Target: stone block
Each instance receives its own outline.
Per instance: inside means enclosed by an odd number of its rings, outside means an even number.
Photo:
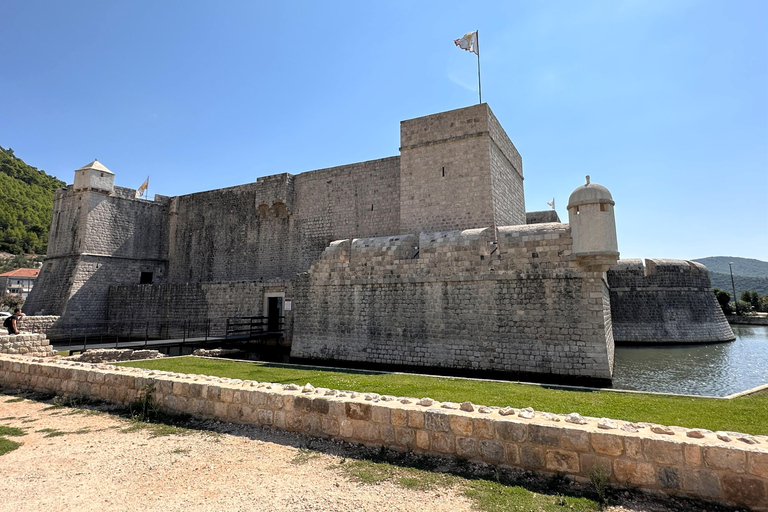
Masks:
[[[480,455],[484,461],[493,464],[503,463],[505,456],[505,451],[504,446],[501,442],[493,440],[481,440],[479,443],[479,449]]]
[[[374,423],[390,424],[390,408],[385,406],[379,405],[371,405],[371,418]]]
[[[458,436],[464,436],[464,437],[472,435],[472,428],[473,422],[471,417],[462,416],[457,414],[452,414],[450,417],[450,428],[453,433]]]
[[[475,437],[481,439],[494,439],[496,436],[496,432],[494,424],[494,420],[486,418],[473,418],[473,426],[472,426]]]
[[[534,470],[543,468],[545,463],[545,453],[543,448],[525,444],[519,447],[520,455],[520,465],[524,468]]]
[[[643,440],[643,449],[646,460],[660,464],[667,465],[678,465],[683,463],[683,445],[677,441],[648,438]]]
[[[684,459],[686,465],[690,467],[696,467],[701,465],[702,460],[702,456],[701,447],[697,445],[690,444],[686,444],[683,451]]]
[[[272,410],[264,409],[258,409],[257,416],[259,424],[266,426],[271,426],[274,422],[274,413]]]
[[[450,418],[448,414],[442,411],[432,410],[424,411],[424,427],[425,429],[437,432],[450,432]]]
[[[408,410],[408,426],[412,428],[420,429],[424,427],[424,412],[416,410]]]
[[[345,416],[353,420],[358,420],[369,421],[371,418],[371,405],[366,403],[354,402],[346,402],[345,407]]]
[[[322,419],[322,430],[324,434],[331,436],[338,436],[340,433],[340,425],[338,419],[334,417],[330,416],[324,416]]]
[[[220,389],[220,400],[225,403],[232,403],[234,396],[234,390],[231,388],[222,386]],[[189,385],[187,382],[187,389],[189,389]]]
[[[324,415],[328,414],[330,409],[330,404],[328,399],[322,398],[314,398],[311,402],[311,412]]]
[[[477,457],[477,448],[478,442],[476,439],[469,437],[456,437],[456,451],[458,456],[464,458],[471,459]]]
[[[312,407],[312,399],[308,397],[304,396],[292,396],[293,400],[293,410],[300,413],[307,413],[311,411]]]
[[[394,427],[388,424],[383,424],[379,426],[380,435],[382,442],[387,445],[391,445],[395,444],[396,437]]]
[[[391,424],[396,427],[402,427],[407,425],[408,421],[408,411],[400,408],[396,408],[391,410]]]
[[[665,489],[680,490],[680,480],[679,469],[674,467],[663,467],[665,466],[657,468],[657,480],[659,487]]]
[[[642,460],[644,459],[643,448],[643,439],[640,437],[625,436],[623,439],[624,445],[624,456],[631,459]]]
[[[571,450],[581,452],[586,452],[590,450],[590,439],[589,432],[574,428],[562,428],[561,430],[560,447],[567,450]]]
[[[598,432],[592,432],[590,435],[591,444],[593,449],[596,453],[614,456],[620,456],[623,452],[623,444],[622,437],[618,435]]]
[[[598,467],[602,468],[607,476],[611,479],[613,474],[612,459],[606,456],[598,455],[591,453],[582,453],[580,456],[580,469],[583,476],[589,477],[591,472]]]
[[[616,482],[623,484],[637,486],[653,486],[656,482],[656,477],[653,464],[625,459],[615,459],[613,465],[613,471]]]
[[[429,433],[431,440],[430,447],[431,451],[446,454],[451,454],[455,453],[455,440],[452,433],[441,431],[431,431]]]
[[[529,425],[522,423],[510,421],[495,421],[496,429],[499,439],[518,443],[524,442],[529,436]],[[477,426],[477,421],[475,424],[475,429]]]
[[[528,437],[528,441],[538,445],[553,447],[556,447],[560,446],[561,428],[552,426],[530,424],[527,429]],[[497,424],[497,432],[499,429],[500,424]]]
[[[768,453],[764,452],[748,452],[748,460],[747,469],[749,473],[764,479],[764,480],[768,480]]]
[[[415,430],[416,436],[416,442],[415,440],[416,447],[422,450],[429,450],[430,446],[430,440],[429,435],[427,431],[422,429]]]
[[[714,469],[729,470],[737,473],[741,473],[745,472],[746,466],[746,453],[739,449],[726,446],[707,446],[703,448],[704,458],[704,462],[707,468]]]
[[[580,471],[579,454],[573,451],[559,450],[547,450],[545,462],[547,470],[574,474],[578,474]]]
[[[754,508],[759,508],[763,509],[768,508],[768,492],[766,488],[768,484],[766,480],[746,475],[740,475],[726,474],[721,477],[722,490],[722,494],[725,499],[734,503]]]
[[[395,427],[395,443],[407,449],[413,449],[416,445],[415,441],[416,437],[415,430],[411,428],[407,427]]]

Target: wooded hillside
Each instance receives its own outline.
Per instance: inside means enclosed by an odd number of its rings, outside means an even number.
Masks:
[[[51,219],[54,193],[57,188],[65,187],[65,183],[32,166],[15,156],[12,149],[5,149],[0,146],[0,251],[16,254],[28,253],[37,254],[46,254],[48,234]]]

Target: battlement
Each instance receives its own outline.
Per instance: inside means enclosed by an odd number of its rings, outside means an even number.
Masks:
[[[712,289],[708,271],[705,266],[699,263],[686,260],[664,259],[655,259],[631,259],[621,260],[609,270],[609,279],[612,289],[619,290],[641,287],[662,287],[666,288],[675,287],[700,288]]]

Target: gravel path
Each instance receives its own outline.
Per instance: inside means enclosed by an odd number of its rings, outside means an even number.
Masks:
[[[27,435],[7,438],[24,443],[20,448],[2,456],[0,462],[0,510],[17,512],[117,510],[132,511],[314,511],[471,511],[471,502],[454,490],[442,488],[425,491],[411,491],[389,483],[366,485],[351,481],[336,467],[342,459],[337,456],[313,452],[312,457],[299,463],[302,453],[294,446],[290,435],[259,429],[246,429],[245,435],[217,435],[201,432],[183,436],[173,435],[152,438],[148,431],[121,432],[131,423],[114,415],[78,413],[66,408],[45,410],[51,405],[33,401],[7,402],[15,397],[0,394],[0,424],[26,429]],[[70,433],[47,438],[46,428]]]

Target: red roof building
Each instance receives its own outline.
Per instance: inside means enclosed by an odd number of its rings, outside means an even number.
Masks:
[[[40,271],[39,269],[25,268],[21,268],[0,274],[0,292],[2,295],[13,294],[21,295],[23,299],[27,298],[29,291],[34,287],[34,282]]]

